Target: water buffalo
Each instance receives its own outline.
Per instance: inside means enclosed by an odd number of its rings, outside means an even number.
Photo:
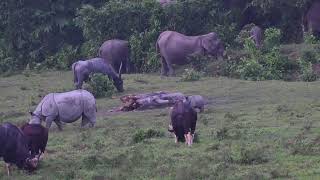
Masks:
[[[310,32],[314,34],[315,35],[320,36],[320,1],[314,1],[311,6],[308,10],[303,17],[303,23],[304,31],[306,32]]]
[[[27,139],[23,133],[19,128],[14,125],[10,123],[3,123],[0,127],[0,146],[1,144],[0,153],[0,157],[2,157],[6,164],[8,177],[9,175],[10,177],[10,164],[15,164],[18,168],[23,169],[30,171],[32,171],[36,169],[38,162],[38,158],[33,158],[29,152],[28,142]]]
[[[190,146],[192,145],[196,126],[197,118],[197,113],[192,107],[189,100],[185,101],[181,101],[181,100],[176,102],[172,109],[170,114],[171,118],[171,123],[172,129],[168,129],[169,131],[174,133],[175,135],[175,142],[185,142]]]
[[[207,54],[215,56],[222,58],[224,53],[224,46],[222,42],[216,33],[212,32],[208,34],[197,36],[186,36],[177,32],[171,31],[163,31],[160,35],[157,41],[156,46],[157,51],[161,56],[161,62],[162,66],[161,73],[163,75],[167,75],[168,71],[170,76],[174,74],[174,71],[172,67],[172,64],[182,65],[187,63],[187,56],[194,54],[202,54],[206,55]]]
[[[254,42],[257,48],[261,48],[262,44],[262,42],[263,30],[258,26],[254,26],[250,31],[250,39],[251,37]]]
[[[119,75],[118,75],[110,64],[104,61],[104,59],[100,58],[94,58],[84,61],[78,61],[72,64],[72,69],[74,77],[74,82],[77,89],[81,89],[83,84],[83,81],[87,81],[89,77],[90,74],[95,73],[101,73],[105,75],[106,75],[113,80],[114,85],[119,92],[123,92],[123,81],[121,78],[121,70],[122,66],[120,66],[119,71]]]
[[[122,62],[123,69],[122,67],[121,69],[121,73],[128,72],[126,73],[130,72],[129,54],[130,50],[129,46],[129,42],[124,40],[112,39],[114,40],[109,40],[104,42],[99,49],[99,51],[98,56],[104,59],[110,63],[111,63],[114,69],[120,69],[120,66]]]
[[[89,123],[90,123],[91,127],[95,126],[96,120],[96,102],[94,96],[89,92],[85,90],[74,90],[69,92],[59,93],[51,93],[45,96],[41,101],[36,108],[34,112],[30,112],[31,116],[29,124],[40,124],[44,120],[46,123],[46,128],[49,129],[53,121],[54,121],[60,130],[62,130],[62,126],[61,122],[71,123],[77,120],[82,116],[82,122],[81,126],[83,127]]]
[[[27,138],[28,142],[29,150],[30,151],[32,156],[38,156],[38,159],[40,159],[41,154],[45,152],[46,147],[48,139],[48,129],[44,127],[40,124],[33,124],[25,123],[21,128],[22,131]]]

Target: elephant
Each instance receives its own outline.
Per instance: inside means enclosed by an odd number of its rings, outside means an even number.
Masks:
[[[101,58],[95,58],[84,61],[78,61],[72,64],[72,69],[74,76],[74,82],[77,90],[82,88],[83,81],[85,81],[89,79],[89,75],[93,73],[101,73],[105,75],[106,75],[113,80],[114,85],[118,91],[119,92],[123,92],[123,81],[121,78],[121,72],[122,64],[120,64],[119,73],[119,75],[116,73],[112,66],[103,59]]]
[[[46,122],[46,128],[50,129],[52,122],[55,122],[59,129],[62,130],[62,122],[71,123],[77,120],[82,116],[82,122],[81,126],[83,127],[89,123],[90,123],[92,128],[96,122],[96,111],[97,113],[96,102],[94,96],[89,92],[85,90],[79,89],[80,90],[75,90],[67,92],[59,93],[50,93],[45,96],[41,101],[33,112],[30,112],[31,116],[30,121],[29,119],[29,124],[41,124],[42,120]]]
[[[262,42],[263,30],[258,26],[254,26],[250,31],[250,39],[251,37],[254,42],[257,48],[261,48],[262,44]]]
[[[164,7],[168,5],[172,4],[176,2],[175,0],[157,0],[157,2],[159,2],[162,7]]]
[[[314,1],[311,6],[308,10],[303,17],[303,23],[304,31],[306,32],[310,32],[319,37],[320,35],[320,2],[318,1]]]
[[[120,67],[121,62],[123,67],[120,73],[129,73],[130,71],[130,67],[131,63],[129,61],[129,57],[130,51],[129,42],[124,40],[114,39],[113,40],[109,40],[104,42],[99,49],[98,56],[99,57],[104,59],[112,65],[114,69],[119,69]]]
[[[160,34],[156,44],[157,53],[160,53],[162,66],[161,71],[161,76],[167,76],[169,71],[169,76],[174,75],[174,71],[172,67],[172,64],[182,65],[187,64],[187,58],[189,55],[196,54],[210,55],[217,56],[220,60],[224,54],[224,46],[222,42],[216,33],[212,32],[204,35],[194,36],[187,36],[177,32],[173,31],[165,31]]]

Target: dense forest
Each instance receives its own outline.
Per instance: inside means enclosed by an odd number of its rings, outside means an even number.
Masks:
[[[238,44],[234,41],[242,28],[247,24],[253,23],[265,29],[273,27],[281,30],[281,43],[298,43],[303,41],[302,17],[312,2],[312,0],[233,0],[179,0],[169,6],[162,7],[156,0],[27,0],[1,0],[0,5],[0,73],[14,72],[25,69],[27,66],[33,69],[53,68],[58,69],[69,69],[73,61],[96,56],[98,47],[106,40],[116,38],[129,40],[131,47],[131,58],[136,72],[148,72],[158,70],[159,64],[155,50],[155,42],[159,34],[165,30],[174,30],[189,35],[196,35],[214,31],[219,34],[227,47],[235,48]]]

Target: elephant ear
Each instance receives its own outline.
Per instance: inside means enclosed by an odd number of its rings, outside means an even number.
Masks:
[[[211,41],[209,37],[207,36],[203,37],[203,38],[201,42],[201,45],[204,51],[205,52],[203,53],[208,52],[210,51]]]

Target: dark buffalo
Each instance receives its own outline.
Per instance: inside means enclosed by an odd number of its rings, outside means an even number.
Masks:
[[[30,150],[31,154],[33,157],[38,156],[38,160],[40,158],[41,154],[45,152],[46,147],[48,139],[48,129],[44,127],[40,124],[33,124],[25,123],[21,128],[21,129],[28,140],[29,152]]]
[[[119,71],[119,75],[118,75],[110,64],[104,61],[104,59],[100,58],[94,58],[84,61],[78,61],[72,64],[72,69],[74,76],[74,82],[77,89],[81,89],[82,87],[83,81],[89,80],[88,79],[90,74],[97,73],[101,73],[105,75],[106,75],[113,80],[114,85],[119,92],[123,92],[123,80],[121,79],[121,75],[122,63],[120,66]]]
[[[30,171],[32,171],[36,169],[38,162],[38,158],[33,158],[29,152],[28,142],[26,137],[20,129],[14,125],[10,123],[3,123],[0,127],[0,157],[2,157],[5,162],[6,163],[8,176],[10,175],[10,164],[15,164],[18,168],[23,169]]]
[[[176,102],[171,111],[171,123],[172,129],[169,129],[169,131],[174,133],[175,135],[175,142],[185,142],[190,146],[192,145],[196,126],[197,118],[197,113],[193,108],[190,102],[191,101],[181,101],[181,100]]]

